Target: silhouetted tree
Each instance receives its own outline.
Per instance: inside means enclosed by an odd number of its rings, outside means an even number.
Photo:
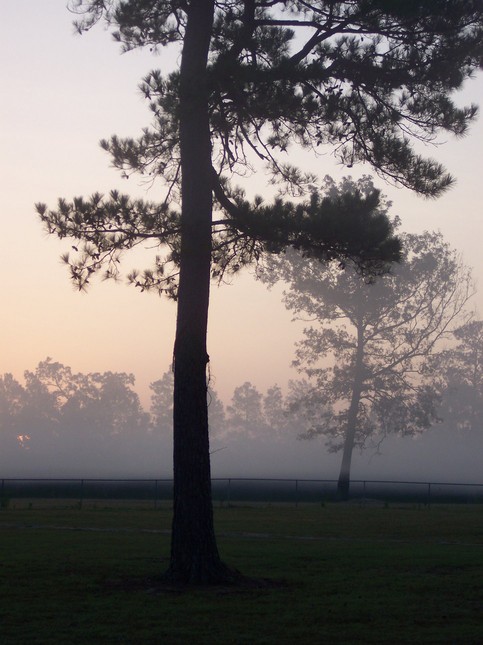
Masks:
[[[354,446],[364,447],[368,438],[378,434],[379,442],[390,432],[409,436],[428,428],[436,421],[440,389],[435,382],[430,367],[434,363],[429,360],[436,351],[444,349],[442,341],[449,339],[465,316],[465,306],[472,293],[470,274],[439,234],[426,233],[422,235],[403,235],[405,258],[390,273],[380,277],[374,283],[366,283],[351,266],[342,271],[337,265],[322,269],[320,264],[294,253],[270,261],[265,280],[283,279],[290,283],[290,288],[284,295],[285,305],[297,315],[308,316],[314,323],[304,329],[304,339],[297,344],[295,365],[312,381],[313,391],[301,401],[319,410],[319,417],[305,435],[308,439],[318,435],[327,436],[332,449],[343,451],[338,486],[339,494],[345,499],[349,492],[351,460]]]
[[[116,277],[121,253],[148,238],[169,249],[152,270],[131,274],[131,281],[143,288],[155,288],[179,299],[174,356],[174,512],[170,568],[167,577],[178,582],[207,583],[234,577],[220,561],[213,530],[209,458],[206,369],[208,358],[206,340],[210,277],[234,272],[266,250],[277,251],[290,245],[323,259],[354,258],[371,268],[382,260],[396,259],[399,247],[386,220],[372,216],[377,195],[368,200],[355,196],[334,202],[316,197],[306,204],[249,202],[227,181],[249,171],[253,158],[265,161],[274,179],[297,193],[315,180],[286,162],[286,151],[292,143],[314,149],[328,143],[346,164],[367,160],[381,173],[421,193],[436,196],[452,181],[439,164],[422,158],[411,149],[410,137],[431,140],[440,128],[462,135],[476,108],[457,109],[449,97],[481,62],[481,14],[478,0],[389,3],[376,0],[333,2],[175,0],[78,0],[73,3],[84,15],[78,27],[82,32],[104,17],[115,30],[115,37],[127,48],[181,44],[180,68],[166,78],[153,71],[142,86],[154,113],[154,126],[137,140],[113,138],[103,143],[120,169],[150,173],[168,182],[164,201],[156,205],[132,200],[117,193],[60,203],[56,212],[39,205],[39,212],[50,233],[84,242],[77,260],[66,256],[74,281],[84,287],[92,274],[105,267],[107,277]],[[213,198],[220,215],[213,219]],[[172,208],[179,197],[181,214]]]

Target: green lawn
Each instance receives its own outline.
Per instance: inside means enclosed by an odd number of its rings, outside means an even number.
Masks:
[[[197,644],[276,644],[426,643],[483,644],[483,506],[379,507],[330,504],[325,506],[287,507],[218,508],[215,514],[220,549],[226,562],[249,576],[274,580],[279,584],[254,589],[217,588],[184,592],[152,589],[145,581],[165,569],[169,550],[170,509],[152,510],[127,509],[39,510],[4,509],[0,514],[0,641],[1,645],[82,643]]]

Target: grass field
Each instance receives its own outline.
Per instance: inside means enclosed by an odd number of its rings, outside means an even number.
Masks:
[[[136,508],[30,510],[6,509],[0,511],[0,641],[1,645],[101,643],[149,644],[281,644],[424,643],[483,644],[483,506],[382,506],[328,505],[217,508],[215,514],[220,550],[225,561],[247,575],[277,582],[260,588],[218,588],[186,591],[157,589],[148,581],[166,568],[169,549],[170,509],[149,510]]]

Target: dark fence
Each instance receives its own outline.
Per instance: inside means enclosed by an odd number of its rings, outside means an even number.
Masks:
[[[172,479],[43,479],[5,478],[0,480],[0,508],[27,506],[77,505],[80,509],[86,503],[98,504],[136,502],[152,507],[171,502],[173,493]],[[214,502],[220,505],[251,503],[288,503],[296,505],[300,503],[320,503],[337,499],[337,481],[325,479],[243,478],[212,478],[212,489]],[[378,480],[352,480],[350,487],[350,499],[362,503],[398,501],[428,504],[435,503],[483,503],[483,484],[437,482]]]

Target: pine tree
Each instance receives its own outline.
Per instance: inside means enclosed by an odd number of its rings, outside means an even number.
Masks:
[[[297,195],[314,186],[315,178],[288,164],[286,154],[292,144],[314,149],[329,145],[346,165],[366,160],[381,174],[424,195],[436,196],[453,181],[438,163],[420,157],[412,148],[411,139],[432,140],[440,129],[462,135],[476,112],[476,107],[458,109],[449,97],[478,66],[481,58],[481,4],[479,0],[417,1],[356,0],[315,2],[244,0],[74,0],[74,8],[82,14],[78,26],[80,32],[105,19],[124,48],[181,46],[180,68],[165,78],[153,71],[142,84],[154,115],[154,124],[138,140],[113,138],[103,144],[121,170],[150,173],[166,182],[166,195],[157,205],[133,200],[117,193],[60,203],[55,211],[40,204],[37,209],[49,232],[79,241],[79,255],[64,257],[78,286],[85,287],[93,274],[104,269],[106,277],[117,277],[122,252],[149,238],[166,250],[153,269],[129,275],[132,282],[144,289],[154,288],[178,299],[178,311],[174,358],[174,514],[169,579],[187,583],[207,583],[234,578],[219,558],[212,523],[206,389],[207,348],[206,339],[210,278],[235,272],[267,251],[278,252],[290,245],[322,260],[353,259],[370,272],[399,257],[399,245],[386,218],[374,216],[377,193],[368,200],[360,196],[335,202],[321,195],[297,204],[280,200],[268,205],[258,198],[250,201],[229,180],[250,170],[252,158],[265,162],[274,180]]]

